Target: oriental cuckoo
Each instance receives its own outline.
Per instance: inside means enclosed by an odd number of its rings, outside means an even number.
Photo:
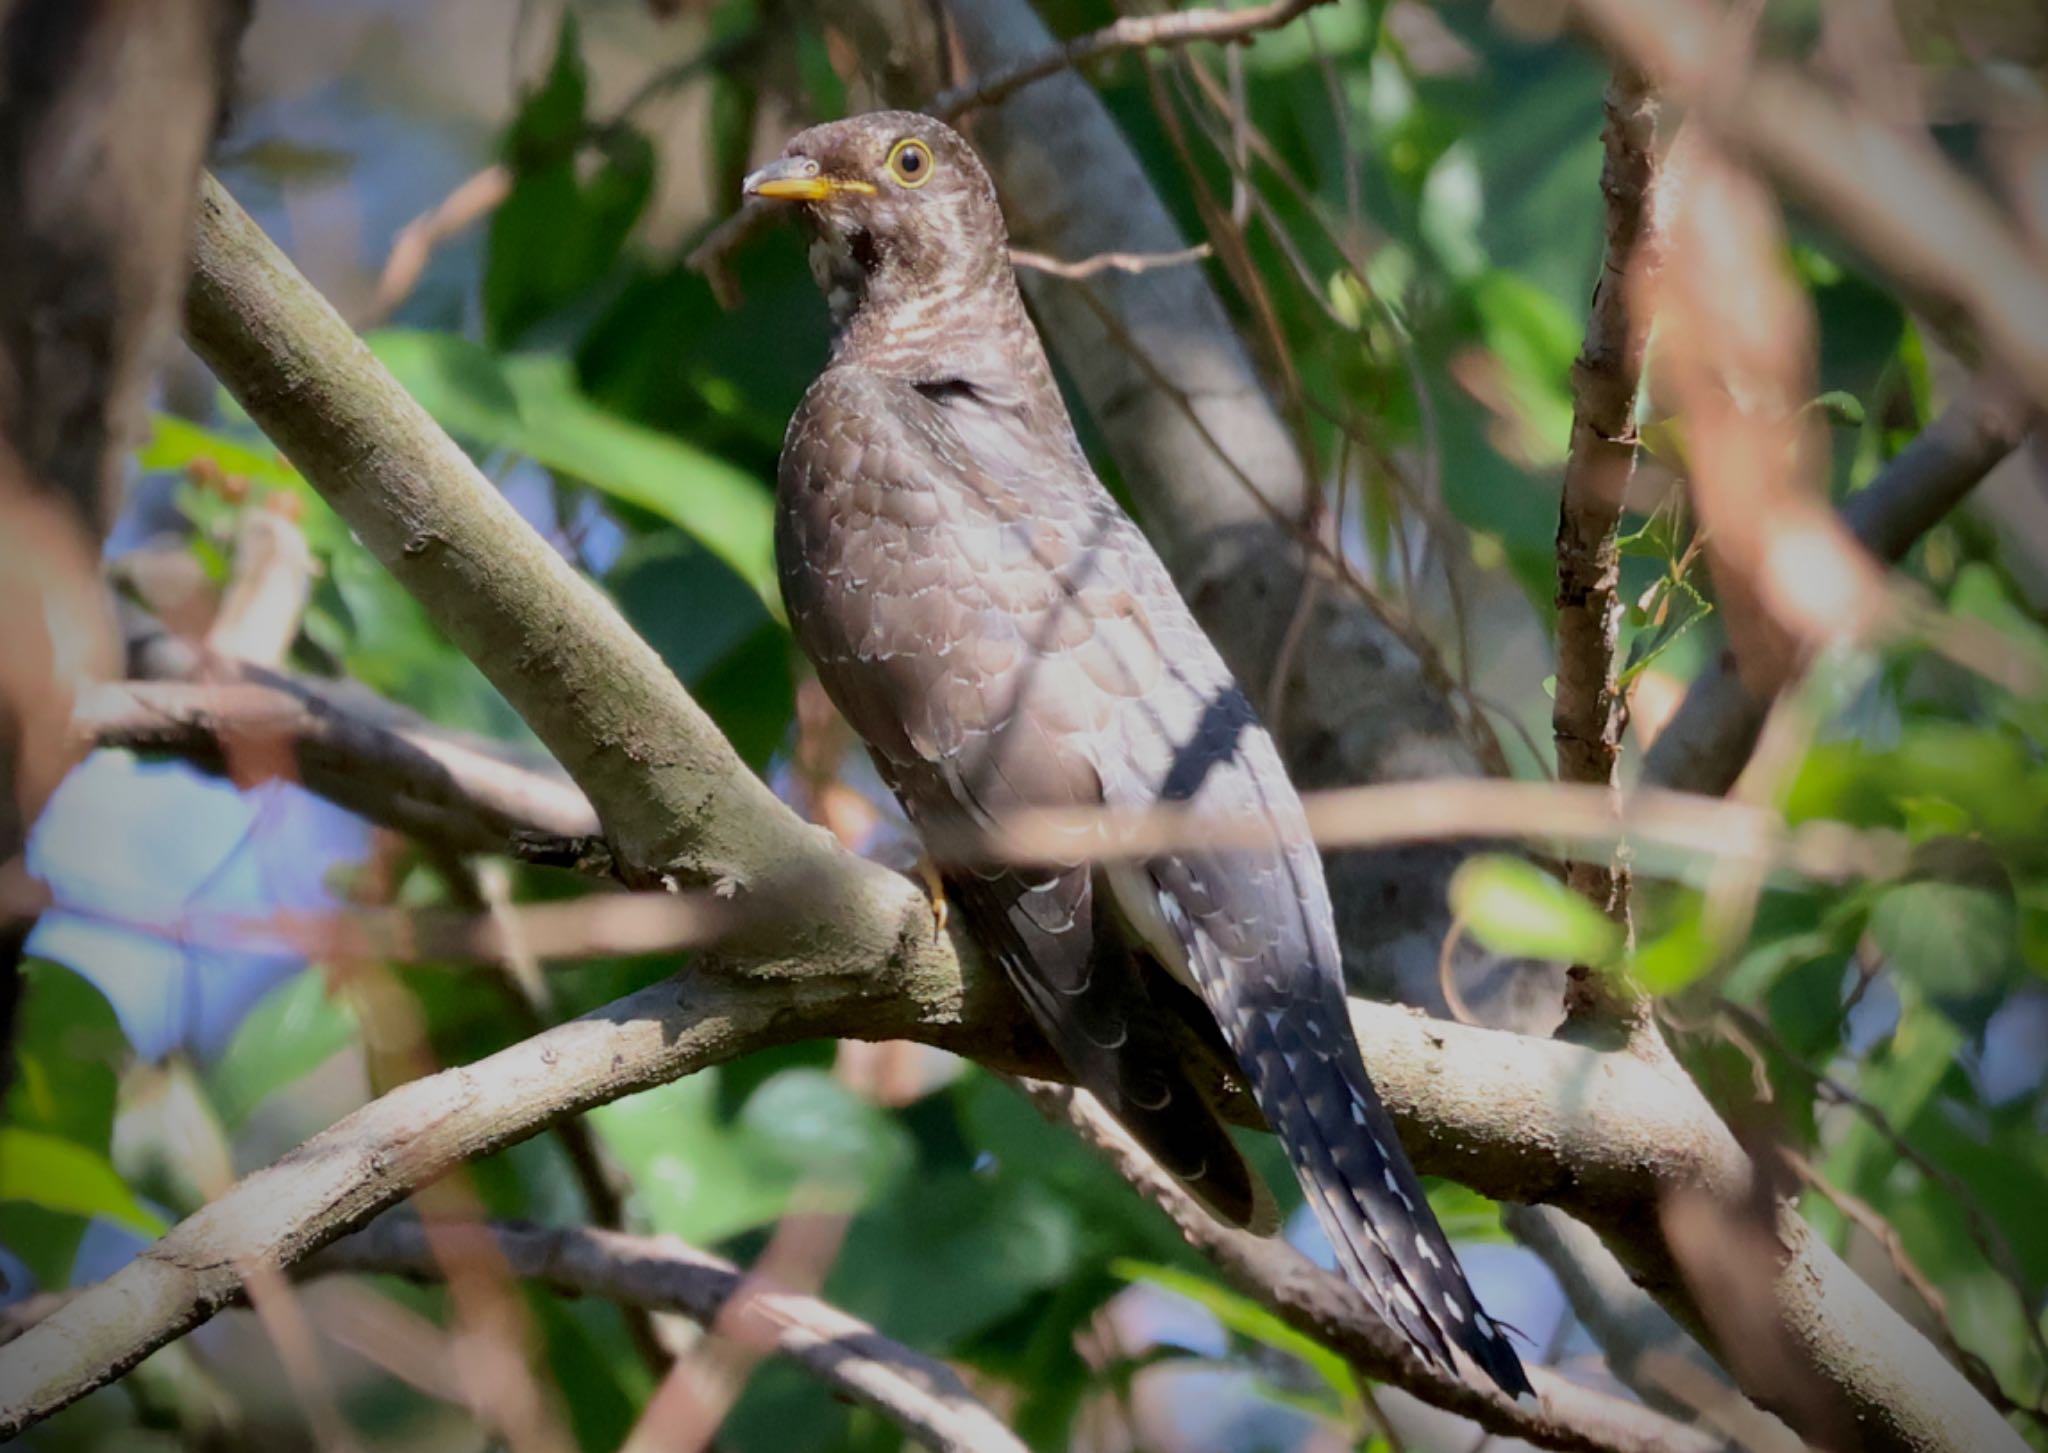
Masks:
[[[1456,1347],[1511,1395],[1529,1389],[1515,1351],[1476,1302],[1369,1079],[1347,1017],[1334,922],[1319,855],[1274,743],[1146,540],[1092,473],[1017,288],[994,186],[966,141],[923,115],[883,111],[809,129],[744,184],[748,195],[795,205],[836,327],[831,359],[792,417],[779,463],[776,550],[789,620],[828,695],[860,735],[933,856],[972,937],[1000,966],[1069,1070],[1218,1219],[1268,1234],[1277,1227],[1274,1201],[1219,1119],[1216,1088],[1239,1074],[1286,1151],[1347,1280],[1432,1363],[1457,1370]],[[1005,819],[1032,809],[1145,809],[1165,802],[1232,825],[1215,843],[1124,861],[1096,861],[1080,828],[1072,852],[1022,866],[997,851]]]

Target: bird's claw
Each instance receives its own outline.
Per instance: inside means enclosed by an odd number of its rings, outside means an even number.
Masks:
[[[933,922],[933,937],[935,942],[944,937],[949,919],[949,903],[945,893],[944,882],[935,862],[927,856],[921,856],[918,861],[917,871],[927,890]]]

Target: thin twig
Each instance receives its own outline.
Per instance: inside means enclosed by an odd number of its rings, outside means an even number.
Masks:
[[[1572,7],[1611,52],[1647,74],[1660,90],[1737,154],[1808,205],[1919,299],[1939,328],[1964,318],[2019,376],[2037,406],[2048,407],[2048,275],[1991,198],[1947,160],[1926,130],[1899,128],[1822,88],[1789,66],[1764,62],[1734,75],[1720,62],[1729,14],[1699,0],[1572,0]]]
[[[1618,685],[1616,658],[1621,613],[1619,527],[1638,448],[1634,417],[1649,320],[1639,302],[1647,295],[1642,280],[1659,266],[1661,247],[1655,213],[1657,99],[1638,74],[1617,68],[1606,89],[1601,190],[1605,200],[1606,244],[1580,353],[1573,369],[1574,417],[1562,488],[1556,546],[1557,662],[1553,722],[1559,780],[1618,789],[1617,769],[1626,719],[1626,699]],[[1568,973],[1567,1018],[1620,1023],[1632,1034],[1652,1025],[1643,997],[1620,976],[1575,964]],[[1620,857],[1602,861],[1575,857],[1567,866],[1568,883],[1626,929],[1630,921],[1628,868]]]
[[[1065,262],[1031,250],[1013,247],[1010,251],[1012,265],[1073,281],[1084,280],[1108,269],[1128,274],[1139,274],[1159,268],[1183,265],[1208,259],[1213,255],[1213,248],[1206,242],[1175,251],[1163,253],[1103,252],[1074,262]]]
[[[545,759],[521,761],[501,745],[438,728],[356,686],[341,685],[216,661],[200,665],[212,679],[204,682],[125,682],[97,686],[79,696],[72,720],[76,735],[92,745],[177,754],[246,786],[284,772],[308,789],[385,826],[456,851],[511,852],[522,837],[587,838],[600,832],[599,820],[585,797]]]
[[[1026,85],[1109,54],[1157,46],[1176,46],[1205,41],[1220,43],[1245,40],[1257,33],[1282,27],[1326,0],[1268,0],[1263,4],[1235,10],[1193,9],[1154,16],[1126,17],[1027,60],[1009,65],[938,95],[928,108],[933,115],[950,120],[966,111],[995,104]]]
[[[1911,848],[1902,834],[1821,820],[1790,825],[1772,808],[1641,787],[1625,796],[1618,811],[1605,789],[1592,786],[1466,778],[1436,778],[1307,793],[1302,796],[1310,836],[1324,849],[1378,847],[1412,842],[1551,838],[1605,844],[1625,840],[1762,868],[1783,868],[1825,881],[1896,877],[1907,869]],[[1139,810],[1095,808],[1029,810],[1009,815],[991,833],[931,834],[927,846],[942,856],[1032,862],[1138,858],[1205,847],[1256,848],[1271,846],[1276,828],[1268,817],[1202,811],[1189,804],[1163,803]]]
[[[511,196],[514,180],[510,167],[496,162],[469,176],[434,206],[406,223],[393,240],[368,311],[368,322],[380,322],[390,317],[411,293],[435,250],[443,243],[490,214]]]
[[[183,912],[174,917],[150,917],[62,899],[24,873],[0,881],[0,922],[54,911],[194,949],[227,952],[285,953],[322,961],[343,957],[393,964],[495,963],[504,959],[514,938],[537,960],[551,961],[668,953],[715,944],[745,922],[744,916],[712,893],[674,894],[660,890],[605,894],[477,912],[448,908],[411,908],[353,905],[333,910],[277,910],[267,913]]]
[[[924,1446],[956,1453],[1022,1453],[1023,1446],[946,1365],[884,1336],[873,1327],[816,1298],[754,1281],[741,1268],[670,1237],[643,1237],[586,1228],[543,1228],[511,1223],[443,1228],[451,1241],[489,1245],[515,1275],[569,1295],[595,1296],[627,1305],[677,1312],[707,1326],[720,1319],[737,1297],[746,1297],[748,1323],[769,1338],[773,1349],[849,1400],[872,1409]],[[374,1273],[432,1282],[445,1278],[419,1222],[393,1214],[330,1246],[309,1263],[304,1274]]]

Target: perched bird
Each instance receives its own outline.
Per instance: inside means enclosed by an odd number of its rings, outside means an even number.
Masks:
[[[1283,1145],[1348,1280],[1431,1361],[1454,1370],[1456,1346],[1512,1396],[1530,1386],[1513,1348],[1476,1302],[1369,1080],[1346,1013],[1333,915],[1319,856],[1275,745],[1145,538],[1093,475],[1016,286],[996,191],[971,146],[945,125],[916,113],[876,112],[809,129],[743,184],[747,195],[796,204],[837,332],[830,359],[791,420],[780,459],[776,543],[782,590],[798,642],[928,844],[949,845],[938,866],[972,936],[1002,967],[1069,1070],[1219,1220],[1271,1234],[1278,1222],[1270,1192],[1240,1156],[1210,1097],[1226,1072],[1240,1075]],[[1169,801],[1238,821],[1229,845],[1101,864],[1075,859],[1026,868],[956,849],[1023,810],[1099,806],[1134,810]]]

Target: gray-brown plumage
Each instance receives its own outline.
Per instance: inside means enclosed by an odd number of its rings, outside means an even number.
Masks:
[[[812,128],[745,184],[748,194],[798,203],[837,330],[831,360],[792,418],[780,462],[777,549],[785,600],[799,642],[928,843],[960,845],[1021,809],[1190,802],[1200,811],[1264,824],[1265,847],[1189,850],[1107,867],[1075,860],[1027,870],[954,854],[940,866],[975,939],[1000,963],[1072,1073],[1219,1219],[1271,1232],[1274,1207],[1204,1093],[1204,1061],[1235,1063],[1283,1144],[1348,1279],[1431,1360],[1450,1367],[1456,1345],[1511,1394],[1529,1387],[1515,1352],[1476,1304],[1365,1072],[1345,1011],[1333,918],[1318,854],[1274,745],[1147,542],[1092,474],[1017,290],[994,188],[970,147],[946,126],[916,114],[880,112]]]

